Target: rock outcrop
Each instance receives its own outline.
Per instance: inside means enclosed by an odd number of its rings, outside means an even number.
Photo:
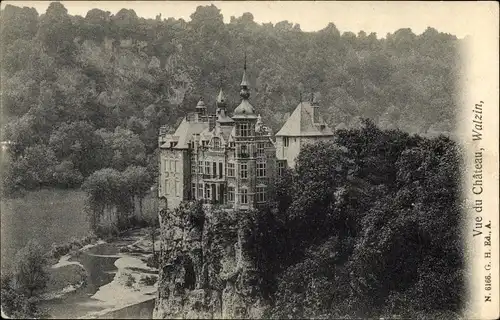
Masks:
[[[189,202],[172,211],[163,211],[160,215],[161,235],[164,246],[162,250],[157,298],[153,318],[199,318],[260,318],[265,308],[265,303],[259,291],[259,278],[248,252],[249,225],[248,212],[236,212],[231,210],[205,206],[195,202]]]

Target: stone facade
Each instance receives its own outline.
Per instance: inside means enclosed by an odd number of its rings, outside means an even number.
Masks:
[[[312,96],[310,101],[302,101],[299,104],[276,135],[276,157],[278,161],[278,165],[294,168],[296,159],[301,150],[305,145],[315,143],[319,141],[332,139],[333,133],[323,119],[319,110],[319,104]]]
[[[217,100],[215,114],[208,114],[207,107],[201,98],[197,105],[196,112],[184,118],[174,134],[167,134],[161,131],[159,136],[160,155],[159,198],[165,198],[169,208],[178,207],[181,202],[187,200],[202,200],[208,203],[222,204],[235,209],[250,209],[263,205],[273,196],[276,159],[276,153],[271,131],[262,121],[248,100],[249,96],[248,84],[244,73],[240,94],[242,98],[241,104],[236,108],[232,117],[227,116],[225,96],[221,89]]]
[[[274,180],[286,166],[294,168],[295,160],[304,145],[331,138],[333,134],[324,121],[319,112],[319,103],[312,98],[307,102],[301,102],[277,134],[274,142],[271,130],[266,126],[249,101],[250,91],[245,69],[240,87],[241,102],[235,109],[231,118],[227,112],[226,100],[222,88],[217,98],[215,114],[209,114],[202,98],[198,103],[195,112],[186,116],[173,134],[161,131],[159,138],[160,158],[159,197],[165,199],[168,208],[176,208],[184,200],[201,200],[208,203],[221,204],[234,209],[250,209],[261,206],[274,197]]]

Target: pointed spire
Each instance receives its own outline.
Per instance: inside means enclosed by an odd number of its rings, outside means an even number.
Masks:
[[[245,51],[244,65],[244,69],[242,79],[240,86],[240,96],[243,100],[247,100],[249,98],[250,94],[248,87],[248,82],[246,72],[247,63],[246,62],[246,53]]]
[[[223,91],[221,87],[220,90],[220,91],[217,98],[217,103],[220,104],[225,103],[225,101],[226,99]]]
[[[242,80],[240,85],[241,87],[246,86],[248,86],[248,82],[246,74],[247,65],[247,61],[246,52],[245,50],[244,63],[244,70]]]
[[[216,105],[217,109],[225,109],[227,105],[226,104],[226,98],[224,93],[222,87],[221,87],[218,95],[216,101]]]
[[[197,104],[196,108],[205,108],[205,104],[203,98],[204,97],[200,97],[200,98]]]

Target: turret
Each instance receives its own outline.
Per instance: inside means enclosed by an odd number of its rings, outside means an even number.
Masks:
[[[224,126],[225,125],[233,125],[234,121],[227,115],[227,107],[226,98],[222,89],[223,88],[221,88],[216,100],[216,111],[217,123]]]
[[[196,111],[195,116],[196,122],[199,122],[206,121],[207,109],[202,97],[201,96],[196,106]]]
[[[249,86],[246,73],[246,54],[245,57],[244,70],[243,74],[242,79],[240,86],[240,96],[242,100],[239,106],[234,110],[232,118],[235,120],[240,119],[257,120],[257,116],[252,105],[250,104],[248,100],[250,96],[250,91],[248,86]]]
[[[255,204],[255,191],[256,153],[255,126],[258,118],[253,107],[248,100],[250,96],[249,84],[246,73],[246,54],[243,75],[240,87],[240,92],[241,102],[234,111],[232,119],[235,121],[235,159],[237,170],[235,206],[236,209],[247,209],[254,208]]]

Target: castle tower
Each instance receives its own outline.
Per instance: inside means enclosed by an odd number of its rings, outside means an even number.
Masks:
[[[202,97],[201,96],[196,106],[196,120],[197,122],[201,122],[206,121],[205,119],[207,115],[207,108],[204,102]]]
[[[223,88],[221,88],[216,100],[216,110],[217,124],[223,126],[230,126],[234,125],[234,120],[229,117],[227,113],[227,105],[226,98],[222,89]]]
[[[232,119],[235,121],[235,157],[236,177],[235,200],[235,209],[250,209],[255,207],[256,157],[256,141],[255,126],[258,118],[253,107],[248,100],[250,96],[249,86],[246,71],[246,55],[245,57],[244,70],[240,87],[240,92],[241,102],[234,111]]]
[[[280,130],[276,134],[276,155],[279,175],[286,166],[293,168],[295,167],[295,161],[300,151],[305,145],[315,143],[321,141],[327,141],[331,139],[333,135],[333,131],[328,126],[321,115],[319,101],[312,93],[309,101],[302,101],[302,96],[299,104]]]

